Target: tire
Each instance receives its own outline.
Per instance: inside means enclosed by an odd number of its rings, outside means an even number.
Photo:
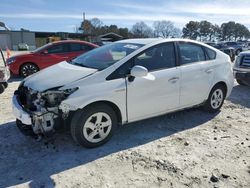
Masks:
[[[216,85],[215,85],[212,90],[211,90],[208,98],[204,105],[204,110],[209,111],[207,112],[213,113],[218,112],[222,106],[224,102],[226,94],[226,89],[224,85],[220,84]]]
[[[246,84],[242,81],[238,79],[236,79],[236,80],[238,84],[243,86],[247,86],[247,84]]]
[[[27,77],[39,71],[39,70],[38,66],[33,63],[26,63],[22,65],[20,69],[20,76],[25,77]]]
[[[78,111],[73,115],[71,123],[71,134],[75,142],[80,145],[88,148],[92,148],[100,146],[109,141],[113,134],[117,126],[117,117],[115,111],[109,106],[103,103],[99,103],[101,104],[97,104],[89,106],[82,110]]]
[[[239,49],[237,50],[236,51],[236,55],[240,55],[238,54],[242,51]]]
[[[5,88],[4,84],[0,83],[0,94],[2,94],[4,92]]]
[[[3,83],[3,84],[6,90],[7,86],[8,88],[8,83],[6,82]]]

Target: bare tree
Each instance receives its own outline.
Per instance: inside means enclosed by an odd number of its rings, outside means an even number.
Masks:
[[[151,28],[148,25],[143,22],[137,22],[137,23],[133,25],[131,31],[134,37],[143,38],[151,37],[153,36],[153,32]]]
[[[180,37],[181,35],[181,30],[179,28],[175,27],[173,22],[169,21],[161,20],[163,21],[156,21],[153,23],[154,33],[155,37],[162,37],[167,38]]]
[[[90,21],[90,22],[94,28],[99,28],[103,26],[103,22],[98,18],[92,18]]]

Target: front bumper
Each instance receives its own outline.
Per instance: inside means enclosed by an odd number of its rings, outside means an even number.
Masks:
[[[20,120],[23,124],[30,125],[32,124],[32,120],[30,116],[27,112],[23,110],[23,107],[19,104],[18,99],[16,95],[14,95],[12,99],[12,110],[13,114],[16,118],[16,119]]]

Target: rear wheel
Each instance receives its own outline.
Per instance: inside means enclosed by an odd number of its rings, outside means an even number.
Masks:
[[[20,69],[20,74],[22,77],[26,77],[31,75],[39,71],[39,70],[38,66],[32,63],[26,63],[22,65]]]
[[[93,105],[88,107],[81,111],[76,112],[72,119],[71,126],[71,134],[74,140],[79,144],[85,147],[91,148],[100,146],[107,142],[111,137],[117,125],[117,119],[116,114],[113,109],[109,106],[105,104],[96,104],[98,105]]]
[[[220,84],[219,84],[215,86],[214,86],[210,93],[208,98],[204,106],[204,109],[209,112],[215,112],[219,111],[222,106],[223,105],[226,94],[226,89],[224,85]]]
[[[4,84],[0,83],[0,94],[4,92],[5,88]]]

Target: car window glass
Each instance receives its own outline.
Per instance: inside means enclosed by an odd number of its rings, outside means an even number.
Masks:
[[[82,51],[82,47],[81,44],[77,43],[70,43],[70,50],[71,52],[78,51]]]
[[[212,60],[216,58],[216,52],[211,49],[205,47],[205,50],[208,57],[208,59]]]
[[[181,60],[181,64],[187,64],[197,62],[204,61],[206,59],[205,56],[204,52],[201,46],[195,44],[187,43],[179,43],[180,52]]]
[[[88,51],[94,48],[88,45],[77,43],[71,43],[70,46],[70,50],[71,52],[80,51]]]
[[[144,45],[142,44],[117,42],[115,43],[108,44],[98,48],[96,48],[70,61],[70,63],[75,65],[102,70],[114,64],[120,60],[127,56],[131,53],[137,50]]]
[[[47,50],[49,54],[58,53],[64,53],[69,51],[68,48],[68,44],[57,44],[59,45],[55,45],[47,49]]]
[[[89,45],[81,45],[81,49],[84,51],[89,51],[93,49],[94,49],[94,47]]]
[[[148,69],[149,71],[166,68],[170,68],[175,67],[175,53],[174,44],[172,43],[165,43],[151,48],[147,50],[141,54],[136,57],[135,56],[134,63],[135,65],[139,65],[144,67]]]

